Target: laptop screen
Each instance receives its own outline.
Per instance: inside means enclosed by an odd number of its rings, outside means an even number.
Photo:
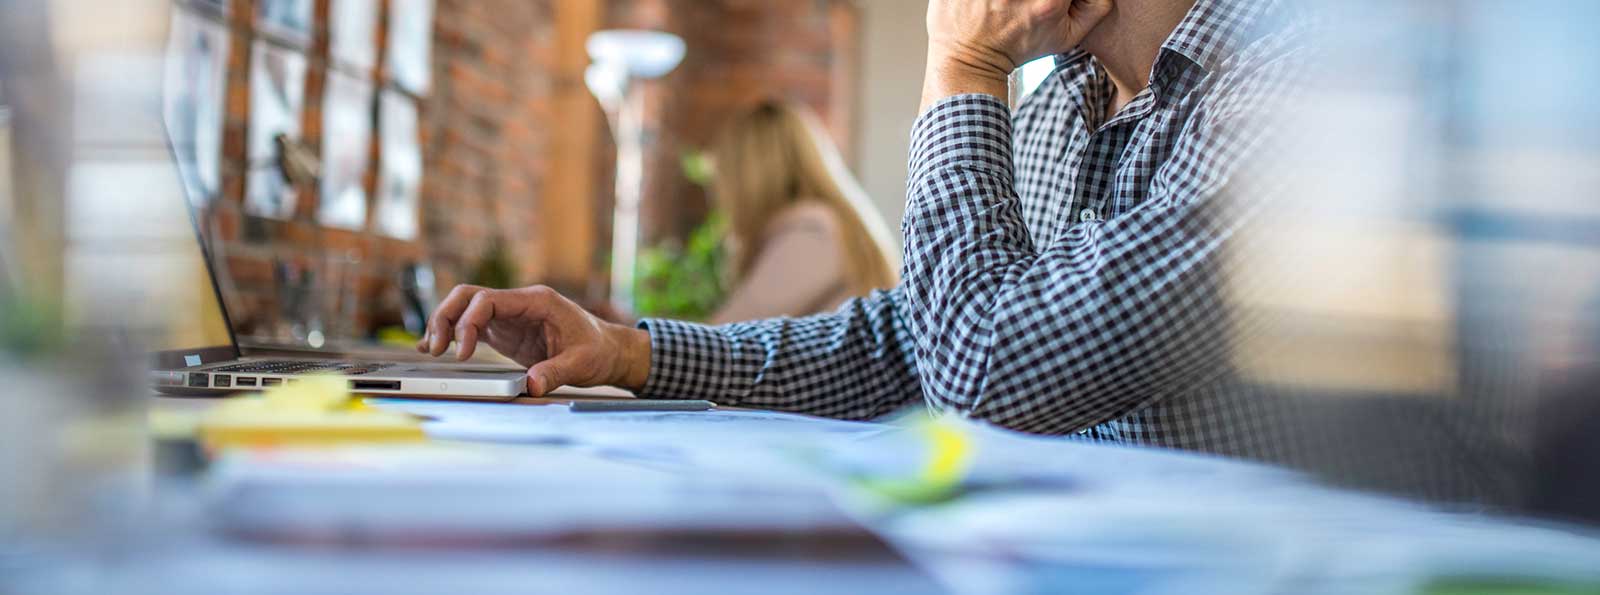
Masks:
[[[186,285],[181,291],[182,308],[169,317],[168,330],[162,344],[154,346],[160,352],[172,352],[162,359],[165,368],[176,364],[186,367],[238,357],[228,321],[214,285],[204,249],[199,241],[188,242],[182,251],[169,251],[167,257],[178,274],[176,281]],[[191,217],[188,213],[181,212],[183,202],[173,200],[174,216]]]
[[[181,220],[190,237],[172,256],[185,288],[186,311],[172,317],[158,363],[165,367],[186,367],[238,357],[238,352],[227,314],[216,283],[201,223],[204,219],[198,211],[216,192],[215,163],[202,163],[203,156],[214,155],[221,114],[214,109],[216,101],[206,95],[220,92],[220,82],[203,74],[216,72],[211,63],[222,48],[204,46],[209,40],[186,25],[181,11],[177,10],[167,58],[162,104],[164,125],[181,193],[158,207],[175,221]],[[192,51],[191,44],[200,44],[202,51]]]

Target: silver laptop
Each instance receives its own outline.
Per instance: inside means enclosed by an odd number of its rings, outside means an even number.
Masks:
[[[212,287],[201,304],[183,319],[164,345],[152,347],[159,349],[149,378],[155,389],[165,394],[220,395],[293,383],[309,374],[335,374],[347,377],[353,391],[366,394],[427,397],[439,396],[507,401],[526,392],[525,370],[512,366],[432,362],[364,361],[348,360],[321,354],[292,358],[244,356],[235,337],[195,205],[205,203],[206,190],[198,181],[197,153],[191,132],[194,115],[190,107],[167,92],[164,121],[169,149],[186,196],[173,198],[185,201],[195,238],[191,271],[205,270]]]
[[[195,247],[196,271],[203,265],[212,286],[205,304],[195,310],[182,325],[185,329],[175,335],[194,344],[158,352],[149,378],[157,391],[170,394],[219,395],[260,389],[294,382],[307,374],[336,374],[348,377],[351,388],[358,393],[401,396],[470,398],[508,400],[525,393],[526,379],[524,370],[513,366],[432,362],[365,361],[320,357],[288,358],[245,356],[240,349],[203,242],[199,240],[198,226]]]

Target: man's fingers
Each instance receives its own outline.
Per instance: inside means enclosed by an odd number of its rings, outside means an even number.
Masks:
[[[435,356],[442,355],[447,349],[453,337],[453,327],[474,296],[486,290],[481,287],[466,285],[458,285],[440,303],[428,321],[426,337],[428,354]]]
[[[484,291],[475,294],[455,325],[458,346],[457,357],[463,361],[471,357],[475,350],[481,331],[495,318],[497,301],[507,294],[503,291]]]
[[[515,305],[518,315],[535,322],[543,322],[555,314],[557,309],[552,307],[557,301],[563,299],[553,290],[543,285],[536,285],[512,291],[518,297]]]
[[[540,362],[531,367],[527,373],[529,395],[536,397],[544,396],[563,385],[578,383],[579,379],[576,372],[582,369],[579,351],[568,351],[551,358]]]

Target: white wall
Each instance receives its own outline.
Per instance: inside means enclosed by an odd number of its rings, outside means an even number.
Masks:
[[[862,70],[860,115],[856,150],[858,174],[862,185],[881,211],[898,239],[899,223],[903,213],[910,129],[919,108],[927,39],[924,26],[927,0],[861,0],[860,5],[862,20]]]

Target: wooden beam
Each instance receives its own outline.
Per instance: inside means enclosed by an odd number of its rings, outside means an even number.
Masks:
[[[554,118],[549,124],[549,166],[540,200],[541,223],[538,231],[542,238],[546,274],[543,283],[576,291],[587,291],[593,274],[594,252],[600,249],[595,222],[597,218],[595,162],[602,115],[584,83],[584,73],[589,61],[585,45],[588,36],[602,26],[606,3],[593,0],[557,0],[554,6],[556,45],[552,101]]]

